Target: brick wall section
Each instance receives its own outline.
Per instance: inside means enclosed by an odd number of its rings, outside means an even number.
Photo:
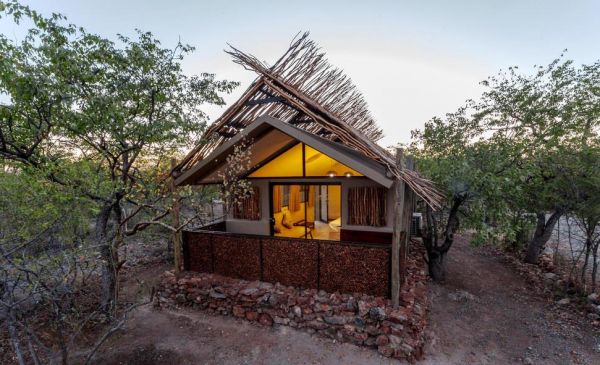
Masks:
[[[359,293],[349,294],[312,289],[300,289],[296,287],[257,281],[240,280],[215,274],[189,272],[176,276],[171,272],[167,272],[163,275],[154,304],[158,307],[166,308],[189,307],[205,310],[211,313],[232,316],[266,326],[285,325],[313,334],[376,349],[381,355],[407,360],[413,362],[422,358],[425,339],[424,332],[426,324],[427,294],[425,268],[420,251],[412,251],[407,261],[407,276],[400,295],[402,305],[394,309],[389,299]]]
[[[183,232],[184,250],[184,261],[186,270],[201,272],[213,272],[213,267],[212,265],[213,261],[212,257],[211,240],[212,234],[203,232]]]
[[[389,251],[380,248],[330,244],[321,244],[320,251],[320,288],[329,291],[338,291],[350,293],[358,292],[387,297],[389,293],[390,261]]]
[[[227,233],[200,231],[200,232],[184,232],[184,253],[187,270],[202,272],[212,272],[226,276],[250,280],[260,280],[305,288],[312,288],[349,293],[360,292],[380,296],[389,296],[390,264],[390,246],[371,244],[350,244],[332,241],[325,241],[231,234]]]
[[[305,288],[318,288],[318,243],[311,241],[292,241],[273,239],[262,239],[263,251],[263,281]]]
[[[213,267],[215,273],[235,278],[240,278],[250,280],[259,280],[261,277],[261,245],[259,240],[247,236],[227,235],[213,235],[212,239],[213,251]]]

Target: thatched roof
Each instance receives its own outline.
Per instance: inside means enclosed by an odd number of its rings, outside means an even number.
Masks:
[[[226,52],[233,57],[234,62],[249,70],[256,72],[258,77],[237,101],[228,108],[207,130],[202,139],[202,143],[191,151],[177,166],[177,170],[183,172],[205,158],[215,149],[244,129],[261,115],[268,115],[326,139],[341,143],[386,166],[391,173],[405,181],[416,193],[435,209],[441,205],[442,196],[430,181],[423,178],[413,171],[397,168],[394,158],[389,152],[376,143],[384,135],[371,116],[364,98],[351,81],[341,70],[329,64],[323,51],[305,33],[295,39],[284,54],[274,65],[270,67],[253,56],[231,46]]]

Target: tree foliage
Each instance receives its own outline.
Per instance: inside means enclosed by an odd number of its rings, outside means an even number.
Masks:
[[[462,228],[475,230],[475,243],[497,240],[514,243],[524,236],[529,239],[528,258],[534,263],[553,229],[553,225],[562,214],[582,204],[588,206],[594,204],[570,193],[575,184],[589,184],[587,177],[575,182],[572,176],[584,176],[583,151],[593,144],[597,144],[600,125],[600,63],[578,66],[559,57],[548,66],[537,66],[532,74],[523,74],[515,67],[483,81],[486,90],[477,101],[471,100],[456,112],[427,122],[423,130],[413,132],[412,149],[419,158],[420,170],[433,179],[447,194],[447,208],[429,217],[446,223],[432,222],[438,232],[431,238],[436,240],[440,231],[446,238],[441,245],[431,244],[430,255],[444,255],[452,245],[451,232],[458,228],[459,217]],[[536,221],[535,234],[530,239],[526,233]],[[546,213],[552,213],[550,219],[546,219]]]

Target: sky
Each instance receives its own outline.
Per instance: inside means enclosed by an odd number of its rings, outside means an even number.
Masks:
[[[58,12],[67,16],[69,21],[108,38],[114,38],[116,34],[134,35],[135,28],[152,32],[165,46],[172,47],[180,40],[196,47],[196,52],[184,59],[184,71],[190,75],[204,72],[215,73],[217,78],[240,81],[242,86],[224,99],[230,104],[248,87],[256,75],[233,63],[224,50],[229,43],[271,64],[286,50],[293,37],[300,31],[311,31],[311,36],[327,53],[330,62],[344,70],[364,94],[374,118],[386,134],[379,144],[386,146],[410,142],[410,130],[421,128],[430,118],[454,111],[470,98],[477,98],[483,90],[479,82],[503,69],[516,65],[523,71],[532,70],[534,65],[546,65],[567,49],[566,57],[581,63],[591,63],[600,58],[600,25],[598,20],[600,1],[509,0],[413,1],[329,1],[325,0],[279,1],[246,0],[242,1],[80,0],[21,0],[44,14]],[[0,23],[0,32],[18,37],[16,27],[4,21]],[[210,106],[205,109],[213,121],[226,109]]]

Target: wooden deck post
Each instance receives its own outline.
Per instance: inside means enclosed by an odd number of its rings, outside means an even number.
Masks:
[[[393,232],[391,254],[391,297],[393,306],[396,307],[399,305],[399,300],[401,280],[400,273],[400,247],[402,243],[402,231],[404,219],[404,210],[402,205],[404,200],[405,190],[405,184],[400,178],[396,178],[394,185],[393,226]],[[400,171],[402,168],[402,150],[398,147],[396,150],[396,165]]]
[[[171,212],[172,222],[172,226],[177,229],[180,224],[180,220],[179,216],[180,210],[179,201],[179,197],[175,183],[175,176],[172,175],[170,181],[170,187],[172,195],[172,205]],[[183,259],[182,256],[182,248],[181,231],[174,231],[171,238],[172,240],[174,259],[175,272],[177,273],[181,272]],[[176,161],[173,157],[171,160],[171,172],[175,169],[176,165]]]
[[[400,244],[400,258],[399,262],[400,272],[400,286],[404,283],[406,276],[407,266],[406,264],[408,252],[408,245],[410,238],[411,229],[413,212],[414,212],[415,196],[414,192],[404,183],[404,194],[402,202],[402,215],[403,219],[400,230],[401,230],[402,236]],[[414,170],[414,160],[412,156],[406,156],[404,168],[408,170]]]

